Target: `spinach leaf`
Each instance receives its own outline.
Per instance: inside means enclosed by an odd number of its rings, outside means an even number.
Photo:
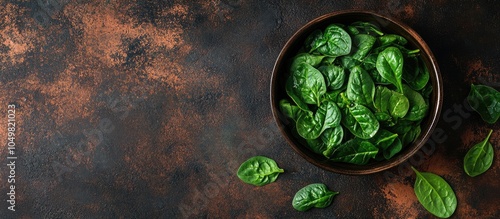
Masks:
[[[398,134],[393,133],[385,129],[380,129],[374,137],[369,140],[372,144],[379,148],[379,149],[384,150],[390,147],[395,140],[398,136]]]
[[[318,154],[322,154],[326,149],[326,144],[319,138],[315,138],[317,139],[305,139],[306,141],[307,146],[314,152]],[[325,131],[330,130],[328,129],[324,131],[327,132]]]
[[[403,118],[408,112],[410,105],[410,103],[407,97],[400,93],[393,91],[388,88],[384,86],[377,86],[375,92],[374,100],[373,104],[377,112],[385,113],[389,115],[394,118]]]
[[[493,130],[490,130],[489,133],[485,139],[479,143],[473,146],[467,153],[464,158],[464,169],[468,176],[474,177],[479,175],[487,171],[491,166],[493,161],[494,155],[494,150],[489,140]]]
[[[395,34],[386,34],[377,38],[382,46],[387,45],[397,44],[400,45],[405,45],[407,42],[407,40],[403,37],[399,35]]]
[[[351,69],[356,66],[360,64],[360,62],[352,57],[352,56],[347,55],[345,56],[341,56],[340,59],[340,64],[343,68],[347,70]]]
[[[325,93],[327,89],[325,80],[323,76],[320,71],[310,65],[311,64],[303,63],[298,66],[296,70],[292,75],[293,79],[293,83],[294,93],[299,96],[300,96],[303,101],[308,104],[315,104],[319,106],[321,100],[321,96]]]
[[[371,158],[375,158],[376,155],[379,151],[379,149],[371,143],[369,141],[358,138],[354,138],[349,140],[335,148],[330,158],[332,161],[350,163],[359,165],[363,165],[368,163]]]
[[[287,100],[288,99],[283,99],[279,101],[280,112],[282,113],[288,118],[292,119],[292,120],[296,121],[302,112],[302,111],[298,106],[294,105]]]
[[[315,153],[322,154],[328,157],[327,155],[337,146],[342,142],[343,136],[343,132],[342,125],[341,127],[340,125],[333,128],[329,128],[324,131],[320,136],[319,138],[313,139],[306,139],[307,144]]]
[[[352,50],[354,50],[354,53],[352,55],[353,59],[360,61],[362,61],[365,57],[370,51],[374,44],[376,40],[376,38],[370,35],[366,34],[359,34],[353,36],[352,41],[353,45],[352,46]]]
[[[323,97],[323,101],[331,101],[337,103],[337,106],[341,101],[340,93],[344,92],[343,91],[342,89],[336,89],[338,90],[328,91],[326,92]]]
[[[375,160],[379,160],[388,159],[392,157],[392,153],[394,150],[390,147],[393,145],[394,141],[398,139],[398,134],[396,134],[381,128],[374,137],[368,140],[379,149],[379,153],[375,156]],[[386,158],[386,156],[389,157],[389,158]]]
[[[369,73],[373,80],[375,84],[387,85],[392,84],[387,80],[385,79],[381,76],[376,68],[376,64],[378,56],[378,53],[372,53],[368,55],[367,55],[362,62],[362,67]]]
[[[400,138],[396,138],[389,147],[383,149],[383,156],[385,159],[389,159],[391,158],[402,150],[403,146],[402,142],[401,142]]]
[[[420,122],[413,124],[414,125],[409,127],[412,127],[406,132],[402,134],[401,135],[401,141],[403,145],[407,145],[413,142],[421,133],[421,129]]]
[[[358,21],[350,24],[347,28],[350,34],[354,35],[363,34],[368,34],[376,36],[381,36],[385,34],[375,25],[374,24],[369,22]]]
[[[380,126],[380,125],[374,114],[366,107],[362,105],[356,104],[351,104],[345,109],[341,120],[344,127],[348,129],[353,135],[362,139],[368,139],[373,137],[377,132]]]
[[[376,67],[381,77],[387,80],[391,83],[396,86],[399,92],[402,93],[402,85],[403,63],[403,56],[401,52],[398,48],[394,47],[388,47],[378,54],[377,60]]]
[[[375,92],[375,86],[373,81],[367,72],[363,68],[356,66],[351,69],[347,85],[346,95],[348,99],[362,105],[370,105],[372,104]]]
[[[383,122],[383,125],[388,126],[392,126],[396,123],[395,122],[391,116],[386,112],[375,112],[374,114],[376,118],[379,122]]]
[[[342,126],[338,126],[325,130],[324,132],[320,137],[325,146],[325,150],[321,153],[326,157],[330,157],[333,152],[337,146],[341,144],[342,141],[344,136],[344,132]]]
[[[430,78],[430,74],[422,59],[420,59],[416,57],[407,57],[404,62],[405,64],[403,68],[403,80],[405,80],[408,85],[413,89],[417,91],[421,90],[427,85]]]
[[[238,170],[237,175],[243,182],[257,186],[261,186],[266,185],[275,181],[280,173],[284,173],[284,170],[278,167],[277,163],[273,160],[267,157],[261,156],[256,156],[249,159],[242,163]]]
[[[302,100],[301,96],[300,96],[296,94],[296,90],[294,89],[294,85],[293,78],[288,76],[285,87],[286,92],[288,95],[297,106],[298,107],[303,110],[309,110],[309,108],[307,104]]]
[[[345,73],[343,68],[339,66],[333,65],[323,65],[318,68],[318,69],[324,76],[326,80],[326,84],[328,89],[333,90],[341,89],[344,84],[345,80]]]
[[[319,55],[315,55],[307,53],[300,53],[294,57],[292,63],[290,67],[290,72],[292,73],[298,70],[299,65],[306,63],[314,67],[316,67],[321,63],[325,56]]]
[[[500,116],[500,92],[499,92],[493,88],[486,85],[476,85],[472,84],[470,92],[467,98],[469,104],[476,112],[480,114],[481,118],[486,122],[490,124],[494,124]]]
[[[318,30],[313,31],[306,39],[304,44],[306,51],[312,52],[321,46],[323,46],[326,42],[324,38],[323,37],[323,33],[320,29],[316,29]]]
[[[339,26],[335,24],[331,24],[324,29],[322,41],[323,40],[327,41],[323,44],[325,45],[320,46],[315,50],[320,53],[329,56],[336,57],[345,55],[350,54],[352,41],[350,36],[344,29]]]
[[[324,184],[320,183],[314,183],[306,186],[300,189],[295,195],[292,202],[292,206],[299,211],[306,211],[314,207],[317,208],[324,208],[330,205],[333,201],[333,197],[340,193],[329,190]]]
[[[335,62],[336,58],[337,57],[334,57],[326,56],[322,61],[320,64],[325,65],[331,65]]]
[[[409,85],[404,84],[403,87],[403,91],[404,95],[408,98],[409,104],[409,108],[408,113],[403,118],[411,121],[417,121],[422,119],[428,114],[429,106],[421,95],[421,94],[415,91],[408,86]]]
[[[415,124],[415,122],[407,120],[399,120],[395,125],[391,127],[387,127],[388,130],[399,135],[399,136],[403,136],[406,133],[410,132],[410,130],[414,128]]]
[[[366,71],[369,71],[376,70],[376,62],[378,55],[379,54],[371,53],[370,53],[362,60],[361,65]],[[377,73],[378,75],[378,72]]]
[[[434,215],[441,218],[448,218],[455,212],[457,204],[457,200],[454,192],[450,185],[441,177],[433,173],[427,172],[421,172],[417,171],[414,167],[411,167],[416,174],[416,180],[414,186],[414,191],[419,201],[425,209]]]
[[[329,128],[334,127],[339,125],[341,120],[341,114],[339,109],[335,103],[330,101],[325,101],[320,106],[315,113],[309,111],[305,111],[298,119],[296,123],[297,132],[305,139],[315,139],[319,137],[323,132],[325,130]]]
[[[381,130],[376,134],[378,135],[380,133],[384,133],[383,136],[382,141],[378,140],[372,142],[378,149],[379,147],[379,153],[376,155],[375,160],[379,160],[378,161],[391,158],[402,150],[403,146],[401,139],[400,141],[400,137],[398,134],[392,133],[386,130]],[[385,133],[384,132],[380,131],[385,131]]]
[[[433,84],[429,83],[420,91],[422,96],[427,100],[430,99],[433,89],[432,85]]]

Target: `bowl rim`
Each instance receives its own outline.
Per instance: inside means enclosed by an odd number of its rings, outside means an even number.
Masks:
[[[315,18],[308,22],[297,30],[287,41],[282,48],[274,64],[271,77],[270,90],[270,101],[273,117],[283,137],[285,137],[287,144],[293,148],[293,150],[310,163],[325,170],[336,173],[348,175],[360,175],[371,174],[383,171],[399,165],[405,162],[419,151],[428,141],[435,129],[440,117],[443,100],[443,87],[441,73],[436,58],[427,44],[419,34],[409,26],[402,22],[391,17],[379,14],[373,11],[365,10],[352,9],[350,10],[341,10],[328,13]],[[280,68],[280,66],[286,53],[294,42],[309,30],[312,26],[324,22],[337,16],[352,15],[372,16],[378,21],[386,21],[405,31],[419,47],[421,47],[425,63],[431,75],[430,80],[433,86],[432,99],[432,103],[430,106],[428,117],[424,122],[429,123],[429,128],[422,131],[417,139],[410,145],[411,149],[407,150],[388,160],[373,163],[369,165],[360,165],[337,163],[338,165],[332,166],[330,162],[326,163],[322,160],[318,160],[303,151],[286,131],[286,125],[282,123],[287,120],[281,113],[275,98],[275,89]],[[353,169],[347,169],[346,167],[353,167]]]

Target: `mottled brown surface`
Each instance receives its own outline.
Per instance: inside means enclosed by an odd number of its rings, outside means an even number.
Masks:
[[[500,218],[500,138],[499,125],[486,125],[464,102],[471,83],[484,83],[500,89],[499,4],[495,1],[378,1],[256,1],[234,0],[186,1],[115,1],[67,0],[49,10],[42,3],[55,1],[0,0],[0,119],[0,138],[4,143],[7,138],[7,104],[16,104],[16,163],[16,213],[7,210],[7,149],[0,150],[0,157],[3,161],[0,171],[0,218],[279,218],[432,218],[418,202],[413,192],[414,174],[408,169],[409,165],[444,176],[456,192],[459,204],[453,218]],[[347,176],[327,172],[310,164],[293,152],[280,135],[272,117],[269,101],[269,86],[273,64],[286,40],[302,25],[316,17],[340,9],[366,9],[399,19],[411,26],[426,40],[438,60],[444,81],[445,95],[442,117],[436,129],[443,133],[435,137],[421,152],[404,164],[385,172],[366,176]],[[234,175],[240,163],[254,155],[272,156],[285,171],[275,183],[257,188],[243,183]],[[485,137],[489,129],[494,129],[491,139],[497,153],[492,168],[481,176],[470,178],[462,171],[463,157],[471,146]],[[340,193],[329,208],[298,212],[292,208],[291,200],[297,189],[314,182],[321,182]]]

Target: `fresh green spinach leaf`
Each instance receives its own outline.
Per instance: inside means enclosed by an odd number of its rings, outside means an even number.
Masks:
[[[430,79],[430,74],[422,59],[417,57],[407,57],[404,62],[403,73],[403,78],[410,87],[415,90],[418,91],[422,90],[428,83]]]
[[[380,129],[374,137],[370,139],[370,142],[374,144],[376,146],[381,149],[385,149],[389,147],[394,141],[398,136],[398,134],[393,133],[385,129]]]
[[[377,37],[379,38],[377,39],[381,42],[380,43],[382,46],[396,44],[401,45],[405,45],[407,42],[407,40],[403,37],[399,35],[395,34],[386,34],[382,36]]]
[[[341,125],[325,130],[324,132],[320,137],[325,146],[325,150],[321,153],[326,157],[331,157],[331,155],[337,146],[341,144],[344,136],[344,131]]]
[[[344,68],[334,65],[323,65],[318,68],[318,69],[324,76],[326,80],[327,88],[331,90],[335,90],[340,89],[344,85],[345,79],[345,75]]]
[[[302,111],[298,106],[294,105],[288,100],[287,99],[283,99],[279,101],[280,112],[281,112],[288,118],[292,119],[292,120],[296,121],[302,112]]]
[[[298,70],[298,69],[300,65],[305,63],[315,67],[319,66],[325,56],[319,55],[315,55],[307,53],[300,53],[294,57],[292,63],[290,67],[290,72],[292,73]]]
[[[477,144],[472,147],[467,153],[464,158],[464,169],[468,176],[474,177],[484,173],[490,168],[493,162],[494,154],[494,150],[492,145],[489,140],[493,131],[494,130],[490,130],[487,136],[484,140]]]
[[[303,63],[298,66],[296,71],[292,73],[293,81],[293,88],[296,95],[300,96],[303,101],[308,104],[314,104],[319,105],[321,101],[321,96],[325,93],[327,89],[325,80],[321,72],[309,64]]]
[[[312,52],[321,46],[323,46],[326,42],[326,41],[323,37],[323,32],[319,29],[313,31],[306,39],[304,43],[304,44],[306,51]]]
[[[404,95],[408,98],[409,104],[409,108],[408,113],[403,118],[412,121],[418,121],[422,119],[428,114],[429,106],[424,99],[421,94],[416,91],[415,91],[407,85],[403,84],[403,91]]]
[[[325,101],[320,106],[315,113],[309,111],[305,111],[298,119],[296,123],[297,132],[305,139],[315,139],[319,137],[323,132],[325,130],[329,128],[334,127],[339,125],[341,120],[341,114],[340,110],[334,102],[329,101]]]
[[[300,189],[295,195],[292,201],[292,205],[296,210],[301,211],[306,211],[314,207],[317,208],[325,208],[331,204],[335,195],[340,194],[337,192],[335,192],[328,189],[325,184],[319,183],[314,183],[306,186]]]
[[[353,56],[345,55],[347,56],[343,56],[339,57],[340,62],[340,66],[342,66],[345,70],[349,70],[356,66],[360,64],[360,62],[352,57]]]
[[[331,24],[324,29],[323,36],[323,40],[327,41],[321,46],[316,49],[319,53],[329,56],[336,57],[346,55],[350,53],[352,44],[352,40],[349,34],[340,26],[335,24]]]
[[[469,104],[481,117],[484,121],[490,124],[495,124],[500,116],[500,92],[489,86],[485,85],[476,85],[472,84],[470,92],[467,98]]]
[[[403,56],[401,52],[398,48],[394,47],[388,47],[378,54],[377,60],[376,67],[381,77],[387,80],[397,87],[398,91],[401,93],[403,92],[402,87],[403,62]]]
[[[373,137],[377,132],[380,126],[380,125],[374,114],[366,107],[362,105],[356,104],[350,104],[347,108],[343,110],[342,119],[342,123],[353,135],[362,139],[368,139]]]
[[[280,173],[284,173],[284,170],[278,167],[277,163],[273,159],[263,156],[254,156],[242,163],[237,172],[237,175],[243,182],[257,186],[261,186],[266,185],[275,181]]]
[[[306,139],[306,141],[308,145],[315,153],[322,154],[328,157],[327,155],[337,146],[342,142],[343,136],[343,130],[341,125],[335,127],[326,129],[320,136],[319,138],[313,139]]]
[[[389,159],[391,158],[402,150],[403,146],[402,142],[401,142],[400,138],[396,138],[389,146],[389,147],[383,149],[383,157],[388,160]]]
[[[354,66],[351,70],[348,81],[347,86],[346,94],[348,99],[356,103],[367,106],[372,104],[375,93],[375,85],[373,81],[367,72],[362,68],[358,66]]]
[[[406,132],[402,134],[401,135],[401,141],[403,145],[407,145],[411,143],[416,140],[421,133],[421,127],[419,122],[415,123],[414,122],[412,127]]]
[[[295,92],[299,92],[294,88],[294,84],[293,79],[292,77],[288,77],[286,83],[285,88],[286,92],[288,95],[297,106],[298,107],[301,109],[306,111],[310,109],[309,108],[307,104],[303,101],[301,96],[300,96]]]
[[[361,21],[356,21],[347,26],[347,30],[353,35],[364,34],[369,34],[375,36],[381,36],[385,34],[375,25],[373,23]]]
[[[373,104],[377,112],[385,113],[389,115],[393,118],[403,118],[408,112],[410,105],[410,103],[407,97],[400,93],[393,91],[388,88],[384,86],[377,86],[375,91],[374,100]]]
[[[441,218],[448,218],[455,212],[457,204],[457,200],[454,192],[450,185],[441,177],[433,173],[427,172],[421,172],[417,171],[414,167],[411,167],[416,174],[416,178],[414,186],[414,191],[419,201],[425,209],[434,215]]]
[[[370,35],[366,34],[357,34],[359,35],[355,35],[352,39],[353,44],[351,49],[353,53],[352,55],[353,59],[360,61],[362,61],[370,51],[375,43],[376,42],[376,38]]]
[[[334,161],[354,164],[361,165],[367,164],[371,158],[375,158],[379,150],[378,148],[368,141],[363,139],[357,138],[353,138],[338,146],[334,149],[332,155],[331,153],[330,159]]]
[[[399,145],[395,144],[393,143],[398,140],[398,134],[396,134],[381,128],[373,138],[369,139],[370,142],[379,149],[379,154],[378,152],[375,158],[377,160],[379,160],[388,159],[394,155],[395,153],[400,152],[395,147]],[[400,145],[401,143],[398,144]]]

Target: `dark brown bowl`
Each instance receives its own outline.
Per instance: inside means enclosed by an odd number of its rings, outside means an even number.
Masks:
[[[298,30],[286,43],[280,53],[275,63],[272,75],[270,89],[270,98],[272,112],[276,122],[282,134],[291,147],[301,156],[311,163],[326,170],[337,173],[355,175],[369,174],[382,171],[398,165],[410,158],[413,155],[424,145],[431,135],[439,119],[442,105],[443,92],[441,75],[435,58],[430,49],[424,41],[413,29],[397,20],[371,12],[356,10],[350,10],[346,11],[338,11],[321,16],[311,21]],[[423,60],[430,72],[430,81],[433,87],[433,91],[430,102],[429,115],[421,122],[422,131],[419,137],[411,144],[407,146],[395,156],[388,160],[377,162],[372,162],[365,165],[359,165],[344,163],[334,162],[319,154],[316,154],[294,136],[290,127],[291,122],[280,112],[279,103],[281,99],[286,98],[285,83],[286,79],[289,75],[288,70],[291,58],[296,55],[308,35],[313,31],[317,29],[323,29],[330,24],[335,23],[341,23],[346,24],[358,21],[375,22],[384,32],[398,34],[406,38],[410,47],[419,49]]]

